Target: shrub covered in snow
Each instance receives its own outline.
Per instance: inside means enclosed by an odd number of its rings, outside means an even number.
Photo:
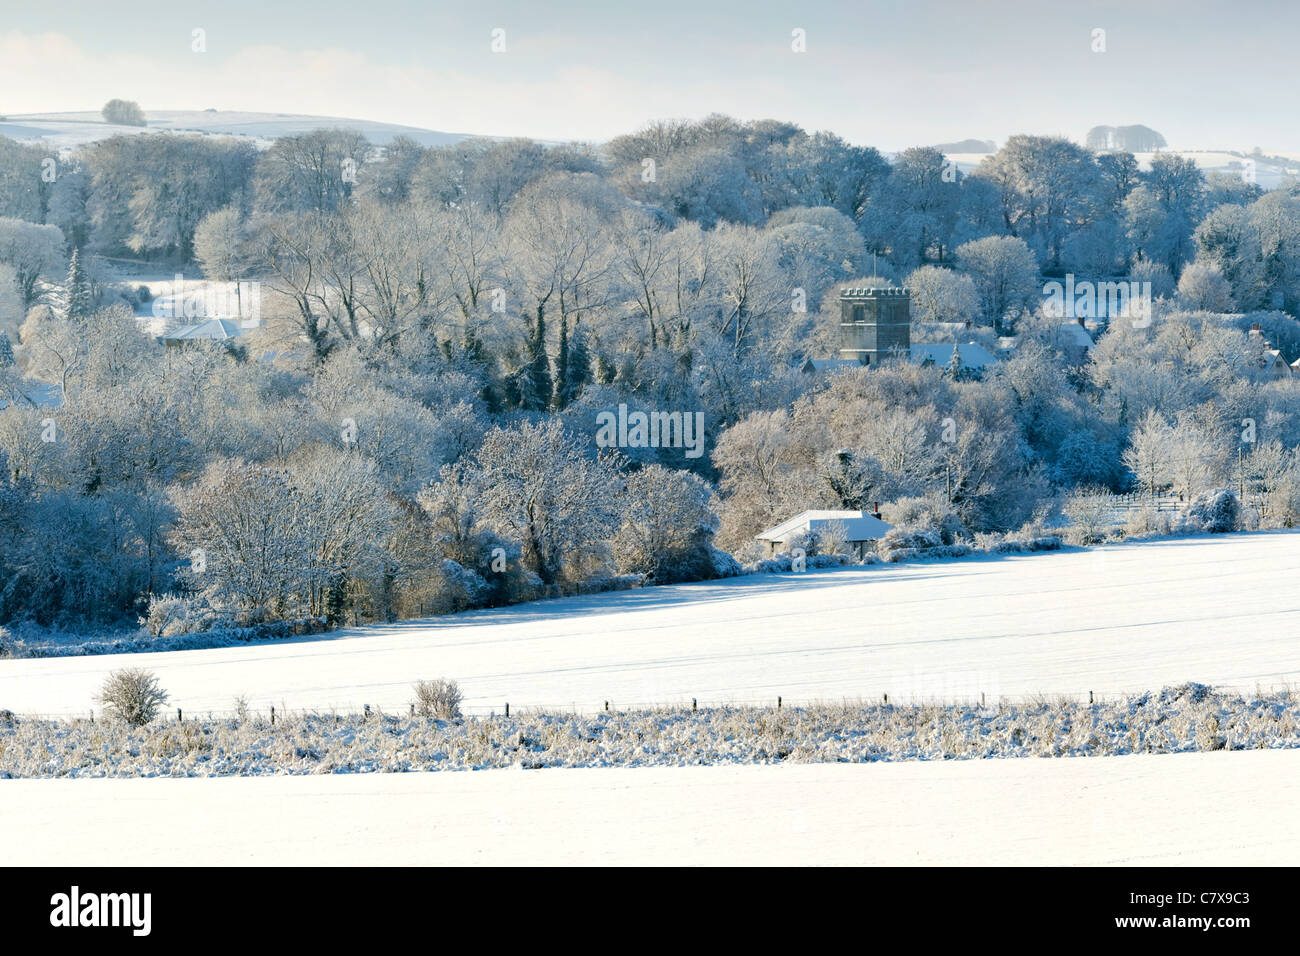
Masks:
[[[448,610],[461,610],[475,606],[484,599],[491,588],[483,576],[451,559],[443,559],[440,569],[444,580],[442,592],[448,604]]]
[[[456,682],[443,679],[430,681],[420,681],[415,686],[415,705],[416,713],[424,717],[429,717],[441,720],[453,720],[460,717],[460,707],[463,699],[462,694]]]
[[[161,688],[155,675],[145,669],[125,669],[114,672],[106,679],[98,698],[108,716],[134,727],[144,726],[154,719],[168,699],[167,693]]]
[[[938,527],[930,527],[911,531],[895,528],[888,532],[877,546],[882,560],[893,563],[918,559],[957,558],[972,554],[972,548],[967,544],[953,541],[946,530]]]
[[[172,637],[209,631],[218,625],[218,614],[202,597],[173,594],[163,594],[151,596],[146,614],[138,623],[153,637]]]
[[[1236,493],[1229,488],[1218,488],[1198,495],[1185,509],[1183,517],[1190,530],[1198,530],[1211,533],[1226,533],[1237,529],[1240,506]]]
[[[1062,512],[1069,522],[1067,537],[1071,544],[1085,546],[1105,542],[1112,527],[1111,512],[1108,501],[1108,496],[1093,490],[1083,489],[1068,495],[1062,507]]]
[[[1172,535],[1176,531],[1174,516],[1169,512],[1161,512],[1148,503],[1130,512],[1123,529],[1125,538],[1159,537]]]
[[[724,578],[738,576],[744,573],[744,569],[739,561],[730,554],[715,547],[710,547],[710,556],[714,578]]]
[[[791,553],[784,552],[743,566],[745,574],[786,573],[793,572],[795,559]],[[850,557],[843,555],[806,555],[803,560],[803,569],[810,570],[844,566],[850,563]]]
[[[887,518],[894,527],[909,532],[925,532],[937,535],[940,544],[951,545],[969,536],[961,518],[947,501],[933,497],[899,498],[889,507]]]

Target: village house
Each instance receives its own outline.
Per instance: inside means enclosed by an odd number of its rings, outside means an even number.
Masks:
[[[1280,350],[1272,348],[1271,342],[1264,338],[1260,323],[1253,323],[1248,335],[1251,341],[1261,343],[1263,348],[1262,359],[1262,366],[1266,375],[1274,379],[1282,379],[1289,378],[1300,371],[1300,359],[1289,365],[1282,356]]]

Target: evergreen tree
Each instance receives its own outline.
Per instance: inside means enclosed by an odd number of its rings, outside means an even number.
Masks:
[[[591,381],[591,362],[585,334],[580,328],[575,330],[569,348],[567,366],[567,390],[563,400],[566,407],[577,399],[586,384]]]
[[[550,361],[545,345],[545,332],[544,309],[539,306],[534,327],[527,343],[521,390],[521,402],[525,409],[536,411],[544,410],[548,407],[553,391]]]
[[[495,365],[482,344],[473,328],[466,324],[463,336],[462,349],[465,356],[480,374],[483,384],[479,394],[489,413],[497,415],[503,408],[503,397],[497,381]]]
[[[6,332],[0,330],[0,369],[12,366],[16,363],[11,342]]]
[[[570,393],[569,378],[569,352],[568,327],[567,317],[562,315],[560,328],[558,349],[555,364],[554,386],[551,401],[552,406],[558,410],[562,410],[568,403]]]
[[[962,366],[959,348],[959,345],[955,343],[951,357],[946,370],[954,381],[960,381],[962,373]]]
[[[604,354],[598,354],[596,361],[596,369],[595,376],[597,382],[603,385],[609,385],[615,380],[616,371],[613,365]]]
[[[79,249],[74,249],[69,264],[66,283],[68,300],[67,313],[69,318],[77,318],[86,316],[91,311],[91,296],[89,282],[79,260]]]

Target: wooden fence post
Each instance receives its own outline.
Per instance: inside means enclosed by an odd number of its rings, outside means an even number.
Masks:
[[[182,709],[178,707],[177,710],[177,718],[178,722],[183,722],[183,713]]]
[[[273,705],[270,708],[270,716],[271,726],[274,727],[275,723],[275,709]]]
[[[505,717],[509,718],[510,705],[508,701],[505,704]]]
[[[777,706],[778,710],[782,708],[782,698],[779,694],[777,702]]]
[[[697,710],[697,699],[693,697],[692,702],[692,709],[693,711]]]

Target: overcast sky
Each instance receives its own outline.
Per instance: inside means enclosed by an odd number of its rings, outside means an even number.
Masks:
[[[147,110],[213,108],[362,118],[461,133],[601,141],[657,118],[724,113],[745,119],[776,117],[887,150],[971,137],[1001,141],[1014,132],[1057,133],[1079,140],[1091,125],[1143,123],[1163,132],[1171,146],[1300,151],[1300,72],[1292,46],[1300,30],[1300,5],[1281,0],[1136,0],[1059,3],[1054,0],[800,0],[665,0],[661,2],[430,2],[426,0],[225,0],[219,3],[176,0],[0,0],[0,114],[96,109],[112,96],[136,100]],[[792,30],[806,31],[806,53],[792,51]],[[194,29],[206,32],[206,53],[191,51]],[[491,52],[493,29],[504,30],[506,52]],[[1096,29],[1105,30],[1105,52],[1093,52]]]

